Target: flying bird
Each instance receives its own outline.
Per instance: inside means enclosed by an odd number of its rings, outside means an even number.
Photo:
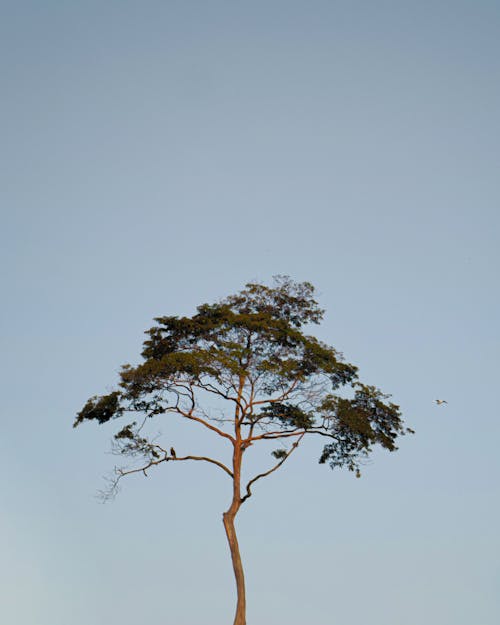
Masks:
[[[447,404],[448,402],[446,400],[440,399],[436,399],[435,402],[438,405]]]
[[[170,449],[170,453],[173,459],[174,458],[175,460],[176,456],[176,453],[174,448],[172,446]]]

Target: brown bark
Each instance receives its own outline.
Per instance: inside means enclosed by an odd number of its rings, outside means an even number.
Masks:
[[[241,438],[241,426],[240,419],[243,411],[241,404],[242,395],[245,381],[245,377],[242,374],[239,381],[238,398],[235,413],[235,438],[233,444],[233,494],[231,504],[229,508],[223,515],[223,522],[230,550],[237,591],[237,602],[235,616],[233,625],[246,625],[246,599],[244,574],[238,542],[234,523],[236,515],[242,503],[241,492],[241,468],[244,447],[243,449]]]
[[[223,516],[223,521],[230,550],[237,590],[237,602],[235,616],[233,625],[246,625],[246,602],[244,574],[237,537],[234,525],[235,514],[230,508]]]

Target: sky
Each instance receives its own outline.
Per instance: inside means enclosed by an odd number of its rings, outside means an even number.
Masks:
[[[404,438],[397,453],[376,452],[360,478],[317,464],[320,449],[310,443],[281,470],[259,483],[237,520],[246,574],[249,625],[320,623],[352,625],[496,625],[500,618],[498,413],[500,168],[500,3],[493,1],[321,1],[55,1],[3,0],[0,11],[1,136],[0,195],[2,435],[0,439],[0,521],[0,603],[4,622],[19,625],[133,625],[144,622],[216,625],[232,622],[235,598],[232,571],[220,517],[230,501],[229,484],[212,467],[166,465],[153,474],[129,478],[115,501],[103,505],[94,497],[117,460],[108,451],[114,428],[89,424],[72,430],[73,418],[89,396],[110,391],[124,362],[138,362],[143,335],[156,315],[193,315],[198,304],[217,301],[253,280],[268,282],[277,273],[312,282],[327,316],[315,333],[359,367],[361,379],[390,393],[416,435]],[[190,429],[181,440],[199,444],[199,432]]]

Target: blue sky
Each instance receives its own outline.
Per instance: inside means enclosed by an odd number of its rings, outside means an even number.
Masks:
[[[284,469],[258,485],[238,524],[247,577],[250,624],[344,623],[351,625],[495,625],[499,620],[498,457],[499,246],[500,4],[486,1],[286,2],[33,2],[3,2],[0,26],[2,101],[1,205],[3,434],[0,441],[2,509],[0,591],[4,621],[21,625],[130,625],[151,620],[182,625],[231,623],[234,600],[232,573],[220,516],[230,498],[227,483],[215,472],[185,465],[128,481],[115,502],[100,506],[93,497],[115,462],[108,452],[112,428],[87,426],[72,431],[73,417],[89,396],[112,388],[121,363],[137,360],[144,332],[155,315],[192,313],[197,305],[233,293],[250,280],[268,281],[277,272],[314,283],[327,314],[317,333],[359,367],[362,379],[391,393],[417,435],[404,439],[397,454],[376,453],[360,480],[317,464],[318,448],[308,446]],[[449,400],[445,408],[433,405],[436,396]]]

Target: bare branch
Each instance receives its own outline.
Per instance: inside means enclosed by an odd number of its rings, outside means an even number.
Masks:
[[[287,438],[295,436],[301,436],[306,433],[301,427],[300,429],[288,430],[269,432],[247,439],[251,442],[258,440],[273,440],[283,438]]]
[[[194,385],[196,387],[221,397],[224,399],[238,403],[238,398],[230,396],[227,392],[224,392],[211,383],[202,381],[200,377]]]
[[[146,465],[136,468],[126,470],[115,466],[115,479],[109,479],[110,485],[108,489],[104,491],[100,491],[98,494],[102,501],[107,501],[113,498],[119,490],[119,482],[126,476],[138,473],[143,473],[144,477],[148,477],[147,470],[162,463],[169,461],[173,462],[190,460],[199,461],[205,461],[215,465],[222,469],[229,477],[233,478],[233,473],[228,467],[221,462],[212,458],[203,456],[194,456],[190,455],[182,457],[176,457],[168,456],[167,452],[157,444],[153,446],[165,453],[164,458],[153,460],[152,458]]]
[[[303,432],[298,440],[294,442],[291,448],[286,454],[276,465],[266,472],[262,473],[258,475],[248,482],[246,486],[246,495],[241,499],[241,503],[244,503],[248,498],[252,496],[251,487],[256,481],[260,479],[269,475],[278,469],[289,457],[293,452],[298,447],[300,442],[305,434],[305,432]]]
[[[301,428],[294,430],[289,430],[266,432],[264,434],[246,439],[251,442],[258,440],[276,440],[282,438],[286,438],[295,436],[299,436],[307,434],[317,434],[329,438],[335,438],[335,436],[329,432],[325,426],[317,426],[317,427],[305,430]]]
[[[190,412],[187,412],[176,406],[167,408],[166,411],[176,413],[187,419],[195,421],[203,425],[210,430],[215,432],[221,436],[230,440],[234,445],[235,439],[229,434],[207,422],[207,421],[196,416]]]
[[[235,441],[234,437],[200,418],[188,413],[184,413],[183,411],[179,411],[180,414],[186,418],[197,422],[202,424],[207,428],[215,432],[221,436],[230,440],[235,445]]]
[[[106,478],[109,483],[109,488],[103,491],[99,491],[98,496],[104,502],[114,498],[119,490],[119,483],[123,477],[136,473],[142,473],[147,477],[146,471],[153,466],[155,466],[167,461],[167,457],[157,460],[151,460],[144,466],[134,469],[126,470],[116,467],[115,468],[115,479]]]
[[[169,460],[176,461],[194,460],[197,461],[205,461],[213,464],[219,467],[225,471],[233,479],[233,472],[225,465],[223,463],[208,457],[200,456],[193,456],[189,455],[184,457],[169,458]]]
[[[280,396],[273,398],[268,398],[251,402],[249,405],[251,407],[258,405],[269,403],[275,403],[284,401],[291,394],[298,384],[300,380],[299,378],[296,378],[289,387],[284,389]]]

